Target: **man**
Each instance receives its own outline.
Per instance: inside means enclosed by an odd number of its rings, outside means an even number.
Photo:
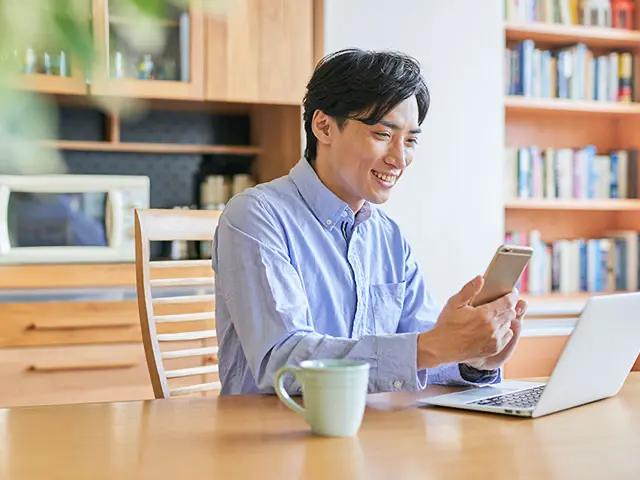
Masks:
[[[513,292],[485,306],[474,308],[468,304],[483,284],[479,276],[468,283],[439,310],[430,295],[408,245],[394,221],[373,205],[383,203],[412,161],[422,123],[429,107],[429,94],[416,60],[401,54],[350,49],[328,56],[319,63],[308,85],[304,101],[304,119],[307,141],[305,155],[288,175],[235,196],[226,206],[214,238],[213,265],[216,276],[216,312],[222,394],[272,393],[275,373],[281,366],[316,358],[343,358],[365,360],[371,364],[369,391],[418,390],[429,384],[484,384],[500,380],[500,367],[516,347],[526,304]],[[300,393],[300,386],[291,375],[285,385],[289,393]]]

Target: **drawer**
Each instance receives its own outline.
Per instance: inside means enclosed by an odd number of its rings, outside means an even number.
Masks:
[[[129,344],[78,346],[70,346],[0,349],[0,407],[139,400],[154,398],[150,382],[142,342]],[[175,369],[201,365],[203,358],[173,359],[170,368]],[[200,377],[179,378],[172,381],[177,386],[201,382],[204,378]],[[193,348],[193,343],[176,343],[171,346],[176,349]]]
[[[7,303],[0,304],[0,346],[36,346],[112,342],[137,342],[141,340],[137,306],[136,301],[103,302],[83,302]]]
[[[139,342],[141,338],[138,307],[136,300],[122,301],[63,302],[0,303],[0,347],[70,345],[106,343]],[[157,305],[156,314],[165,315],[176,313],[196,313],[214,310],[214,305],[211,301],[184,305]],[[182,322],[158,325],[158,333],[171,333],[208,328],[215,328],[212,321],[205,325],[201,322]]]

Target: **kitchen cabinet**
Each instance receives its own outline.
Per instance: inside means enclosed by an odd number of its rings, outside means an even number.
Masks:
[[[235,0],[228,3],[225,11],[218,14],[208,14],[206,20],[206,78],[205,95],[207,100],[298,105],[302,103],[305,87],[312,73],[314,64],[313,49],[313,0]]]
[[[192,0],[185,9],[170,6],[166,18],[153,21],[164,32],[166,41],[162,47],[156,48],[149,34],[148,45],[145,46],[145,23],[127,12],[117,11],[114,0],[92,0],[92,18],[97,62],[91,73],[91,94],[154,99],[198,100],[203,98],[204,69],[204,18],[201,0]],[[132,38],[138,39],[133,43]]]
[[[127,401],[154,398],[142,341],[135,287],[135,265],[125,264],[29,265],[0,267],[0,350],[0,408],[6,407],[97,402]],[[204,326],[201,321],[174,322],[157,325],[158,333],[176,333],[201,329],[215,329],[215,322],[207,319]],[[210,356],[166,359],[166,369],[180,369],[217,364],[217,355]],[[214,346],[216,339],[187,341],[165,342],[164,351]],[[217,373],[192,377],[170,379],[171,387],[217,381]],[[160,304],[155,306],[159,316],[185,312],[185,307],[177,304]],[[216,307],[212,301],[189,303],[189,313],[211,312]],[[193,267],[191,274],[204,277],[213,275],[211,268]],[[170,267],[153,276],[158,279],[175,275]],[[217,395],[216,391],[192,394],[198,396]],[[17,269],[21,274],[11,276]]]

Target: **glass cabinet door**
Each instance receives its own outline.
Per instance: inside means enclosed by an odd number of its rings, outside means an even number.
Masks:
[[[89,22],[88,9],[75,9],[68,6],[64,10],[56,5],[47,7],[45,2],[38,2],[30,11],[28,6],[23,11],[25,15],[29,12],[36,18],[50,18],[59,8],[56,17],[60,23],[38,29],[37,34],[29,33],[9,35],[9,39],[0,50],[0,77],[8,75],[12,87],[19,89],[51,94],[59,94],[78,95],[85,94],[87,89],[84,60],[77,57],[73,52],[68,38],[62,38],[61,25],[67,22],[84,23],[87,40],[89,40]],[[12,45],[8,42],[19,42]],[[16,3],[21,0],[11,0]]]
[[[196,1],[189,2],[188,7],[181,8],[168,1],[163,11],[150,15],[144,15],[131,9],[132,2],[125,0],[93,0],[93,12],[94,30],[98,62],[94,69],[91,88],[93,93],[144,98],[198,99],[203,97],[203,16]]]

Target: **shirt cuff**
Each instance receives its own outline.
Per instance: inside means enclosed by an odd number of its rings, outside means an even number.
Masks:
[[[490,370],[479,370],[465,363],[458,364],[459,372],[463,380],[476,384],[494,384],[500,375],[500,369]]]
[[[382,335],[376,336],[377,342],[377,363],[376,378],[372,380],[375,390],[380,392],[399,391],[414,391],[425,388],[427,381],[427,370],[417,372],[417,333],[402,333],[404,334]]]
[[[492,384],[499,383],[502,379],[502,373],[501,369],[494,370],[491,375],[485,375],[480,378],[465,378],[462,374],[459,364],[455,363],[442,365],[434,369],[430,369],[429,372],[428,383],[433,384],[457,386],[470,386]]]

